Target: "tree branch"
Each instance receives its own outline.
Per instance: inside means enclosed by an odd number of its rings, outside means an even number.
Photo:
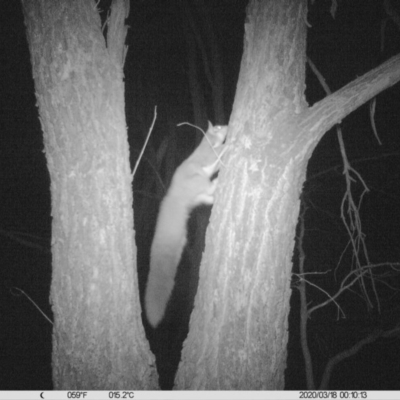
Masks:
[[[125,40],[128,27],[125,23],[125,19],[128,17],[130,8],[129,4],[129,0],[113,0],[111,7],[111,11],[108,28],[107,35],[107,39],[108,49],[111,57],[123,67],[124,63],[128,47],[129,46],[125,46]]]
[[[298,116],[298,123],[292,125],[296,127],[296,131],[292,132],[294,141],[299,141],[300,145],[309,142],[317,144],[321,137],[333,126],[338,123],[353,111],[384,90],[396,84],[400,79],[400,55],[397,55],[376,68],[351,82],[331,95],[316,103],[306,111]],[[320,117],[325,114],[325,118]]]
[[[361,348],[368,344],[373,342],[383,334],[383,330],[377,329],[370,334],[365,338],[361,340],[354,345],[350,348],[343,351],[330,359],[326,366],[321,383],[319,390],[323,390],[327,389],[328,383],[334,367],[337,364],[345,359],[354,355],[361,350]]]

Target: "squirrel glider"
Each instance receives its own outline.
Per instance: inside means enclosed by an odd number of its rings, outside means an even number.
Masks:
[[[227,126],[214,126],[209,122],[208,130],[199,145],[194,151],[176,170],[166,195],[161,203],[150,253],[150,267],[145,294],[145,309],[147,320],[154,329],[162,320],[175,283],[175,277],[182,253],[187,240],[187,222],[191,211],[196,207],[202,204],[213,205],[213,196],[217,183],[217,179],[210,180],[219,169],[220,158],[225,148],[223,144],[227,133]]]

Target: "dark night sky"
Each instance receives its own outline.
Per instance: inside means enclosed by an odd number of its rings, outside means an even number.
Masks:
[[[3,3],[0,21],[0,75],[1,79],[0,116],[0,389],[51,389],[51,326],[26,298],[12,295],[10,289],[16,286],[29,294],[46,314],[52,316],[48,299],[51,273],[49,248],[51,223],[49,182],[35,97],[20,1],[9,1]],[[156,146],[171,127],[182,121],[193,121],[192,106],[187,81],[185,47],[177,1],[132,1],[127,42],[130,46],[125,66],[127,124],[132,149],[139,149],[152,119],[154,106],[158,105],[158,118],[152,140]],[[369,121],[368,103],[341,122],[348,156],[371,191],[364,199],[361,215],[371,262],[400,261],[399,237],[400,233],[400,88],[398,84],[377,96],[375,121],[382,145],[378,145]],[[385,17],[382,1],[368,0],[340,1],[335,20],[330,13],[331,0],[320,0],[310,5],[307,53],[334,91],[400,52],[400,28],[388,21],[386,25],[383,51],[381,47],[381,27]],[[333,294],[335,286],[333,272],[348,241],[340,218],[340,204],[345,187],[336,133],[333,129],[324,136],[310,160],[303,198],[307,205],[305,249],[307,254],[306,271],[332,271],[314,278],[314,282]],[[309,326],[310,344],[315,363],[316,383],[320,380],[324,365],[331,356],[355,343],[377,326],[389,329],[400,319],[400,295],[382,285],[377,285],[382,301],[382,313],[378,314],[375,307],[369,314],[357,290],[339,299],[347,318],[337,321],[337,310],[334,305],[314,314]],[[332,377],[330,389],[400,390],[400,339],[383,339],[365,348],[357,355],[339,365]],[[242,51],[246,0],[205,1],[220,42],[225,76],[225,112],[229,118],[235,92]],[[286,373],[286,389],[305,389],[305,376],[298,335],[298,295],[294,289],[292,299],[288,367]],[[314,75],[308,68],[306,97],[310,105],[326,96]],[[351,260],[348,250],[341,260],[338,277],[344,273]],[[309,300],[314,304],[326,299],[320,292],[310,289]],[[395,278],[389,283],[400,288],[400,278]],[[135,188],[138,194],[144,180],[139,179]],[[400,14],[400,3],[392,1]],[[360,194],[360,185],[356,185],[356,196]]]

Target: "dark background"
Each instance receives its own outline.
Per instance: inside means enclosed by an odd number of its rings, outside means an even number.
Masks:
[[[51,277],[50,235],[51,229],[49,179],[46,164],[20,1],[2,2],[0,22],[0,276],[0,389],[51,389],[51,325],[15,287],[25,291],[50,318],[49,292]],[[187,79],[186,52],[179,1],[132,1],[127,42],[129,49],[125,65],[126,111],[133,165],[153,117],[154,105],[158,106],[158,117],[150,145],[156,148],[167,133],[178,142],[177,163],[188,155],[195,141],[175,128],[176,124],[185,121],[193,122],[193,111]],[[400,147],[400,91],[398,84],[377,96],[375,121],[382,145],[378,145],[369,121],[369,104],[362,106],[341,123],[349,159],[364,179],[370,190],[363,202],[361,216],[371,262],[400,261],[399,163]],[[368,0],[339,1],[335,18],[330,14],[331,1],[317,1],[309,7],[308,54],[325,78],[333,92],[400,52],[400,28],[390,21],[381,29],[386,18],[382,1]],[[325,272],[310,279],[333,294],[351,262],[347,236],[340,218],[340,203],[345,190],[340,153],[336,134],[333,129],[324,136],[310,160],[303,198],[307,205],[305,249],[307,255],[306,270]],[[314,313],[309,323],[309,338],[317,386],[329,358],[365,337],[375,327],[391,330],[400,320],[399,276],[389,282],[397,291],[382,284],[377,285],[381,301],[381,311],[368,310],[357,287],[339,299],[346,318],[332,305]],[[342,363],[333,372],[330,389],[400,390],[400,339],[380,339]],[[204,1],[218,38],[222,57],[225,85],[225,113],[229,117],[234,97],[242,52],[246,1]],[[142,187],[150,178],[144,162],[138,172],[134,186],[135,205],[149,201],[148,220],[135,220],[139,258],[139,273],[141,288],[147,268],[148,253],[160,192],[154,187],[145,194]],[[289,350],[285,389],[306,389],[305,372],[299,343],[299,296],[294,288],[291,302]],[[166,334],[164,344],[172,355],[160,367],[171,383],[174,369],[179,359],[179,344],[167,342],[171,337],[183,335]],[[310,106],[326,95],[308,67],[306,96]],[[307,298],[312,305],[327,299],[322,292],[311,287]],[[210,121],[215,122],[210,103],[207,109]],[[360,196],[360,185],[355,183],[355,197]],[[392,0],[395,9],[400,13],[399,2]],[[106,10],[108,2],[100,2],[100,8]],[[295,251],[294,272],[298,269]],[[338,264],[336,279],[333,272]]]

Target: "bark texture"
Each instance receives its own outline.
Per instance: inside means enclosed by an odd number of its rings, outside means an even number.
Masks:
[[[292,259],[294,236],[298,215],[300,190],[305,177],[306,155],[304,151],[296,152],[285,131],[280,131],[278,121],[287,121],[305,108],[304,87],[306,31],[304,21],[306,10],[305,1],[252,1],[248,6],[244,51],[228,141],[230,148],[220,175],[220,184],[206,240],[206,250],[200,272],[200,282],[190,326],[190,332],[184,347],[181,364],[175,382],[177,389],[238,390],[283,389],[285,368]]]
[[[223,160],[225,168],[221,167],[217,192],[206,240],[206,249],[200,270],[200,281],[190,324],[190,331],[185,343],[175,385],[179,389],[229,389],[266,390],[283,389],[287,352],[289,303],[293,248],[300,203],[299,198],[305,178],[308,160],[323,134],[350,113],[379,93],[400,80],[400,56],[395,57],[312,106],[308,108],[304,97],[305,83],[307,4],[306,0],[251,0],[248,7],[245,28],[244,51],[228,137],[229,150]]]
[[[107,31],[107,48],[95,2],[84,0],[22,0],[37,99],[44,137],[45,152],[51,180],[53,271],[51,289],[51,300],[54,316],[53,345],[53,383],[56,390],[89,389],[142,389],[156,387],[154,361],[150,353],[142,325],[135,260],[132,202],[131,177],[124,108],[123,62],[125,54],[124,44],[126,29],[124,22],[129,10],[128,3],[121,0],[114,1]]]

